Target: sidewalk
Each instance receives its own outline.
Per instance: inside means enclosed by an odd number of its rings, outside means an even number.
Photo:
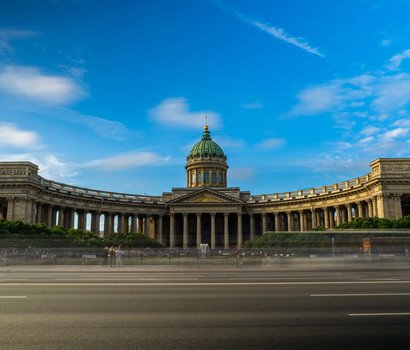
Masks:
[[[205,272],[230,271],[235,272],[244,271],[248,272],[257,271],[287,271],[291,272],[298,271],[322,271],[326,272],[337,271],[352,271],[363,270],[372,271],[395,270],[402,270],[406,272],[410,272],[410,264],[406,263],[374,263],[370,262],[366,263],[329,263],[325,263],[305,264],[301,263],[285,264],[281,265],[277,264],[255,265],[243,265],[239,268],[235,265],[207,265],[203,264],[199,265],[125,265],[118,267],[104,267],[100,265],[14,265],[0,266],[0,273],[5,272],[48,272],[52,273],[61,272],[87,272],[106,273],[129,272]]]

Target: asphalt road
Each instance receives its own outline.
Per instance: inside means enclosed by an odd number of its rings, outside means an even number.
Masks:
[[[0,269],[0,349],[301,349],[410,349],[410,269],[350,270],[340,269],[322,271],[300,270],[255,270],[127,271],[112,269],[93,271],[17,270],[10,267]]]

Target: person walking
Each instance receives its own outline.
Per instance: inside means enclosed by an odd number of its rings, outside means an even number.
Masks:
[[[115,253],[115,251],[114,247],[111,246],[109,250],[110,266],[111,267],[115,266],[114,265]]]
[[[122,266],[123,262],[122,264],[122,257],[124,254],[125,253],[121,250],[121,246],[118,246],[117,250],[115,251],[116,257],[116,266]]]
[[[103,255],[102,253],[103,259],[103,267],[107,266],[109,254],[109,250],[107,246],[103,249]]]

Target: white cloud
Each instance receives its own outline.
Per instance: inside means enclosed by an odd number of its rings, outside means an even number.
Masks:
[[[391,70],[397,70],[400,66],[403,60],[407,58],[410,58],[410,49],[407,49],[402,52],[393,56],[389,61],[390,62],[387,66],[388,69]]]
[[[207,111],[193,112],[189,110],[189,106],[185,98],[168,98],[160,102],[160,104],[149,111],[150,117],[153,120],[166,126],[184,128],[197,128],[205,126],[205,117],[207,114],[208,120],[208,124],[211,130],[220,127],[221,123],[219,114],[212,111]]]
[[[106,119],[94,116],[82,114],[72,110],[60,109],[57,113],[57,117],[68,122],[83,125],[91,129],[100,136],[106,138],[117,140],[123,140],[129,131],[125,125],[120,122]]]
[[[372,126],[368,126],[364,128],[361,132],[361,134],[363,134],[367,136],[373,135],[379,132],[380,130],[380,128],[378,127]]]
[[[222,10],[233,14],[242,21],[253,25],[259,29],[279,39],[296,46],[307,52],[314,54],[323,58],[325,56],[320,52],[318,48],[313,47],[304,39],[300,37],[295,37],[286,32],[284,29],[270,25],[270,24],[260,22],[260,21],[253,20],[239,12],[228,7],[218,0],[216,3]]]
[[[269,138],[271,139],[266,139],[261,141],[260,143],[256,145],[257,148],[266,150],[269,149],[273,149],[281,147],[286,143],[286,140],[281,138]]]
[[[0,123],[0,145],[7,146],[22,148],[27,148],[31,147],[38,148],[40,139],[38,133],[31,131],[22,130],[18,128],[15,124],[7,123]]]
[[[381,45],[385,47],[386,47],[390,45],[392,41],[387,39],[385,39],[381,41]]]
[[[250,23],[254,25],[258,28],[268,33],[281,40],[285,41],[298,47],[308,52],[324,58],[325,56],[320,52],[318,48],[313,47],[306,41],[302,38],[298,37],[299,38],[293,37],[290,34],[286,33],[284,29],[272,26],[255,21],[250,21]]]
[[[7,66],[0,72],[0,88],[10,94],[16,95],[20,97],[48,104],[64,104],[76,101],[85,97],[86,93],[83,88],[73,79],[68,77],[48,75],[41,73],[39,67]]]
[[[393,124],[393,126],[405,127],[410,128],[410,119],[402,119],[395,121]]]
[[[13,48],[10,44],[10,41],[23,39],[35,37],[39,35],[40,35],[40,33],[35,31],[17,30],[13,30],[1,29],[0,32],[0,54],[9,54],[14,52]]]
[[[66,163],[58,159],[57,155],[42,153],[38,153],[34,154],[29,152],[28,153],[4,154],[0,154],[0,161],[29,161],[39,166],[39,175],[49,180],[59,182],[75,184],[75,178],[78,174],[75,169],[75,166],[71,163]]]
[[[88,168],[86,167],[97,168],[106,171],[123,171],[121,170],[145,166],[154,166],[163,165],[168,162],[169,158],[164,157],[156,153],[150,152],[142,152],[134,151],[120,154],[103,159],[99,159],[88,162],[84,164],[79,164],[78,166],[79,168],[83,167]]]

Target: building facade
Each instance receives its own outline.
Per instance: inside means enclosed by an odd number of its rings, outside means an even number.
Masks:
[[[265,232],[306,231],[320,226],[331,229],[336,225],[360,217],[374,217],[396,219],[410,214],[410,158],[384,158],[373,161],[370,165],[370,173],[358,178],[330,185],[308,189],[281,193],[254,195],[237,187],[227,187],[227,158],[220,146],[212,140],[207,125],[201,140],[192,149],[187,158],[187,188],[173,188],[171,192],[164,192],[162,196],[139,195],[109,192],[77,187],[48,180],[38,175],[38,166],[29,162],[0,162],[0,217],[9,220],[22,220],[27,223],[43,223],[50,227],[57,225],[91,231],[106,236],[114,232],[139,232],[163,242],[169,247],[196,248],[201,243],[208,243],[211,248],[230,248]]]

